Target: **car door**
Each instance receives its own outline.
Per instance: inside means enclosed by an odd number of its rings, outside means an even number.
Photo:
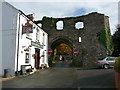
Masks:
[[[107,62],[108,60],[109,65],[112,66],[114,65],[115,59],[114,57],[108,57]]]

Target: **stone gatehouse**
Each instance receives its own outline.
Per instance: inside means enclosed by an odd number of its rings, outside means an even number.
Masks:
[[[51,48],[54,52],[55,47],[61,43],[64,43],[68,45],[72,48],[72,53],[71,55],[73,60],[73,64],[76,66],[94,66],[94,61],[101,57],[104,57],[111,54],[112,50],[112,41],[109,24],[109,17],[102,14],[95,12],[93,12],[86,15],[74,17],[56,18],[51,17],[47,17],[45,16],[40,22],[40,20],[35,22],[38,23],[36,24],[41,23],[42,25],[42,29],[49,34],[48,35],[48,48]],[[57,25],[58,22],[62,22],[62,29],[57,29],[58,26]],[[82,23],[82,26],[78,28],[76,25],[78,23]],[[78,50],[78,55],[74,55],[74,50]]]

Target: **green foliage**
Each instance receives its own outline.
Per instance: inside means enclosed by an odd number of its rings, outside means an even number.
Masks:
[[[118,29],[118,32],[117,30],[113,36],[113,38],[114,50],[113,55],[115,56],[119,56],[120,52],[120,28],[116,28]]]
[[[106,34],[105,30],[101,30],[99,38],[100,43],[106,48],[107,48],[106,41]]]
[[[58,45],[56,49],[57,49],[57,50],[56,54],[58,55],[62,55],[60,54],[65,55],[70,55],[72,52],[72,50],[70,46],[64,43],[62,43]]]
[[[82,67],[83,65],[82,61],[81,61],[78,59],[73,59],[71,64],[70,65],[70,66],[75,67]]]
[[[120,56],[116,58],[114,65],[114,69],[116,72],[120,72]]]
[[[53,25],[55,26],[56,19],[52,18],[51,18],[44,16],[42,20],[42,23],[44,23],[50,26],[54,26]]]
[[[55,47],[54,51],[52,63],[55,63],[56,53],[56,49]]]
[[[113,47],[112,38],[109,27],[108,29],[104,30],[101,30],[100,34],[99,39],[100,44],[105,47],[108,53],[108,55],[111,55],[113,51]]]
[[[109,55],[111,55],[113,51],[113,44],[112,37],[110,31],[109,27],[106,33],[106,35],[107,39],[106,37],[107,41],[107,50]]]

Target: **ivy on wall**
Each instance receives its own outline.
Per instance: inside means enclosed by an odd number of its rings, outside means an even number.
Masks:
[[[104,46],[107,51],[107,54],[110,55],[112,54],[113,48],[112,37],[110,31],[110,29],[108,28],[105,30],[101,30],[100,34],[99,35],[99,41],[102,46]]]
[[[99,35],[99,40],[100,44],[102,44],[107,50],[106,39],[106,34],[105,30],[101,30],[100,34]]]
[[[53,27],[51,26],[56,26],[56,23],[54,23],[58,20],[57,19],[50,17],[52,18],[46,17],[44,16],[42,20],[42,23],[48,24],[46,25]]]
[[[107,50],[109,55],[111,55],[113,51],[113,44],[112,37],[110,31],[110,29],[108,29],[106,34],[107,38],[106,37],[107,41]]]

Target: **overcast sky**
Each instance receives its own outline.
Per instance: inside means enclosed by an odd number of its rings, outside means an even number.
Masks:
[[[92,12],[96,12],[104,14],[109,17],[111,32],[113,34],[115,30],[115,27],[118,23],[118,1],[120,0],[4,0],[8,2],[18,9],[22,11],[26,14],[29,14],[34,13],[35,19],[35,20],[39,20],[42,19],[43,16],[52,17],[56,17],[61,18],[62,16],[62,18],[66,17],[77,16],[85,15]]]

